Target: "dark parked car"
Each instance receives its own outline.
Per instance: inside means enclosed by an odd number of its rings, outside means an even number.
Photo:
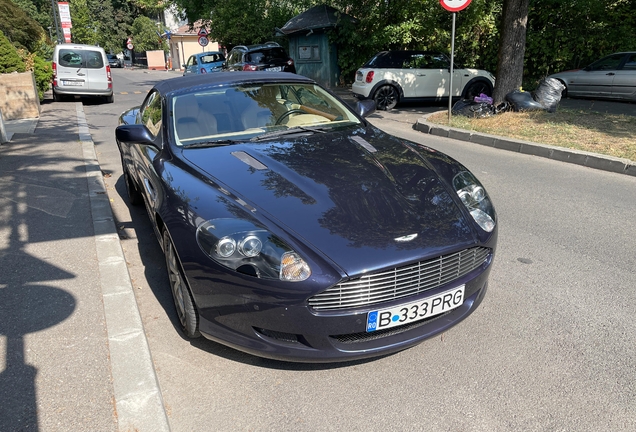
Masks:
[[[115,55],[111,54],[107,54],[107,56],[108,62],[111,68],[119,68],[123,67],[123,63],[121,59],[120,59]]]
[[[232,49],[228,55],[224,68],[230,71],[264,71],[277,72],[281,71],[286,72],[296,73],[294,62],[287,54],[285,50],[277,43],[273,42],[268,42],[263,44],[246,46],[242,45],[236,46]]]
[[[557,73],[549,76],[562,82],[566,88],[563,92],[563,96],[600,98],[607,99],[617,99],[631,101],[636,101],[636,52],[622,52],[612,54],[594,62],[585,68]]]
[[[360,101],[354,110],[310,79],[294,74],[237,72],[195,75],[162,81],[151,90],[140,107],[122,113],[116,132],[130,204],[145,204],[156,235],[165,253],[168,275],[180,324],[188,337],[202,336],[257,356],[293,361],[324,362],[373,357],[402,350],[453,327],[475,310],[484,297],[496,247],[498,218],[483,185],[462,164],[433,149],[381,132],[363,119],[374,110],[374,101]]]

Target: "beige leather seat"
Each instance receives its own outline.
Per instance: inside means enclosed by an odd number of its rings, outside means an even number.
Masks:
[[[178,139],[186,139],[202,137],[213,135],[217,133],[217,122],[215,117],[206,111],[200,109],[195,95],[190,94],[178,97],[175,103],[174,113],[176,121],[176,131]]]

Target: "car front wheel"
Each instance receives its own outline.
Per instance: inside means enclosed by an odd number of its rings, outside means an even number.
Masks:
[[[182,267],[173,244],[167,231],[164,229],[163,238],[163,246],[171,289],[175,305],[176,310],[181,326],[188,338],[196,338],[201,335],[198,328],[198,313],[186,280],[183,274]]]
[[[469,84],[465,90],[464,95],[464,99],[472,100],[476,97],[480,96],[481,94],[485,94],[488,96],[492,96],[492,89],[490,85],[483,81],[478,81]]]
[[[399,96],[396,88],[390,85],[384,85],[379,88],[375,93],[373,98],[376,103],[376,108],[379,110],[390,110],[394,108],[397,104],[399,100]]]

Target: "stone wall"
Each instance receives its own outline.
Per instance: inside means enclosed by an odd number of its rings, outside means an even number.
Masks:
[[[5,121],[30,118],[38,118],[40,114],[40,104],[36,85],[32,71],[21,73],[0,74],[0,110]]]

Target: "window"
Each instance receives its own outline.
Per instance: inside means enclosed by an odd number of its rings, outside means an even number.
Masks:
[[[59,62],[60,66],[67,67],[82,67],[82,58],[81,51],[77,51],[65,49],[61,49],[59,52]]]
[[[101,52],[97,51],[92,51],[84,51],[84,56],[86,60],[86,67],[92,69],[100,69],[104,67],[103,58]]]
[[[298,51],[298,56],[299,60],[310,61],[320,61],[320,50],[318,46],[299,46]]]
[[[627,70],[636,70],[636,53],[634,54],[630,54],[627,59],[622,69]]]
[[[586,68],[586,70],[593,71],[616,70],[620,63],[623,58],[623,54],[614,54],[597,61]]]
[[[148,98],[145,105],[142,108],[141,121],[155,137],[160,133],[162,122],[162,103],[161,98],[157,92],[153,92]]]

